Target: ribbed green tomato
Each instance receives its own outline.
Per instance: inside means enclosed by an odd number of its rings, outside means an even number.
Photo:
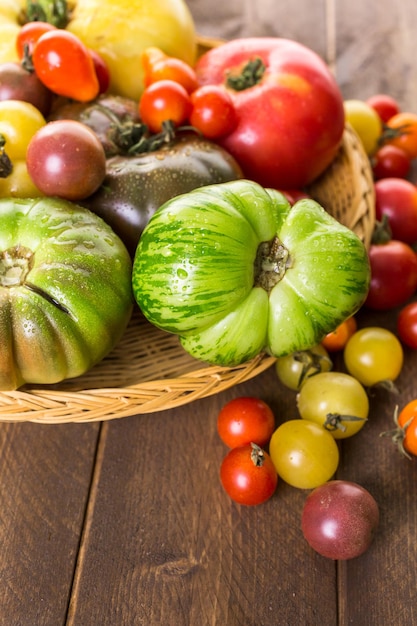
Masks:
[[[131,261],[125,246],[102,219],[85,209],[66,201],[49,198],[36,199],[0,199],[0,390],[12,390],[26,383],[48,384],[81,375],[106,355],[120,338],[130,318],[133,302],[131,287]]]
[[[145,316],[156,326],[179,335],[185,350],[195,357],[207,362],[230,366],[244,362],[265,350],[276,357],[313,347],[329,332],[361,306],[368,291],[369,267],[366,249],[358,237],[328,214],[320,205],[309,199],[299,200],[292,208],[283,195],[273,190],[267,190],[247,179],[207,186],[176,197],[163,205],[153,216],[142,234],[135,256],[133,271],[133,289],[135,297]]]

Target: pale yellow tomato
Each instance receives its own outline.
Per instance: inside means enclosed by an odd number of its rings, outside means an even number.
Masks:
[[[364,101],[355,99],[345,100],[344,105],[346,121],[350,124],[359,137],[367,155],[371,156],[377,150],[378,144],[378,140],[382,133],[382,123],[380,118],[376,111]]]
[[[161,48],[166,54],[180,58],[190,64],[194,64],[196,53],[196,40],[194,22],[186,3],[182,0],[118,0],[85,0],[77,3],[67,29],[75,34],[89,47],[101,55],[109,67],[111,78],[110,90],[115,93],[138,100],[143,90],[143,72],[141,56],[145,48],[152,46]]]

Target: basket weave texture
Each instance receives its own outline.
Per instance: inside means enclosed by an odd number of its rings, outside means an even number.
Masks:
[[[206,366],[185,353],[176,336],[157,329],[144,319],[140,312],[136,310],[124,335],[112,353],[83,376],[54,385],[25,386],[16,391],[0,392],[0,421],[28,421],[48,424],[102,421],[170,409],[220,392],[257,375],[271,366],[276,359],[264,353],[248,362],[233,368]],[[368,159],[354,131],[348,127],[345,131],[342,144],[335,160],[322,176],[309,187],[308,192],[333,216],[356,233],[368,247],[374,226],[374,191],[372,175]],[[209,48],[213,44],[203,39],[199,51]]]

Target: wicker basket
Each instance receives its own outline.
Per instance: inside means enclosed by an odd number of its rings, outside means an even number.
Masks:
[[[0,393],[0,420],[13,422],[26,421],[55,424],[60,423],[101,421],[169,409],[222,391],[257,375],[271,366],[276,361],[273,357],[263,354],[242,365],[231,368],[205,366],[184,352],[176,336],[160,331],[146,321],[137,309],[122,339],[112,353],[83,376],[54,385],[45,386],[26,386],[14,391]],[[374,225],[374,195],[372,175],[368,160],[355,133],[350,128],[346,128],[341,148],[335,160],[325,173],[309,189],[309,193],[341,222],[353,230],[368,246]],[[200,39],[200,53],[216,44],[210,40]]]

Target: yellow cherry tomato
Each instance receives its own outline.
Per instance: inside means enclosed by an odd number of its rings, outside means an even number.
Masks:
[[[350,124],[359,137],[366,153],[370,156],[377,150],[378,145],[378,141],[382,133],[382,123],[380,118],[376,111],[364,101],[355,99],[345,100],[344,105],[346,121]]]

